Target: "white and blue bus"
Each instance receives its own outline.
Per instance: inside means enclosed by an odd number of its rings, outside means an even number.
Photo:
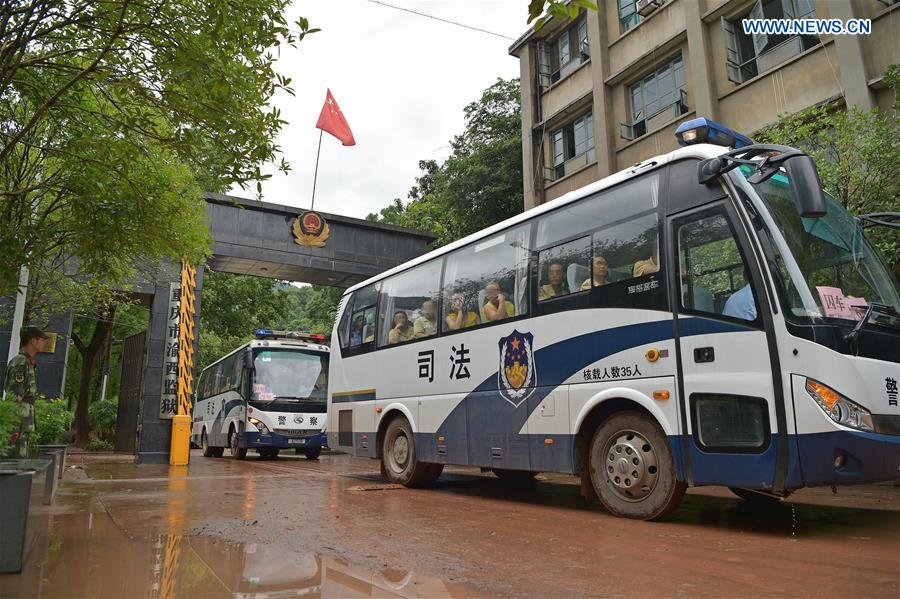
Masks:
[[[784,497],[799,487],[890,480],[900,475],[900,412],[897,389],[900,372],[900,297],[897,280],[864,236],[859,223],[822,189],[813,160],[792,147],[759,145],[704,118],[679,127],[680,149],[651,159],[439,249],[348,289],[341,302],[333,335],[329,395],[329,446],[380,460],[388,480],[411,486],[430,484],[447,464],[479,466],[507,479],[528,479],[541,470],[580,475],[584,495],[597,497],[613,515],[645,519],[659,519],[676,507],[687,486],[724,485],[745,499]]]
[[[254,340],[247,343],[205,368],[198,379],[193,409],[192,442],[201,447],[205,457],[221,457],[227,446],[234,458],[244,459],[249,449],[256,449],[261,457],[276,458],[282,449],[293,449],[311,459],[317,459],[325,442],[326,409],[329,363],[329,350],[323,335],[258,329]]]

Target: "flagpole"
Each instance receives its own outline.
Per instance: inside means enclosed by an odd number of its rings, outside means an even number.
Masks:
[[[313,188],[312,193],[312,197],[310,210],[312,211],[314,206],[315,192],[316,188],[317,172],[318,168],[322,137],[323,130],[320,129],[320,136],[318,144],[316,165],[315,167]]]

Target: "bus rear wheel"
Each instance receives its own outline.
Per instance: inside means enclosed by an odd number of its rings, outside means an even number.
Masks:
[[[443,465],[418,462],[416,455],[414,437],[409,423],[404,417],[398,417],[390,422],[384,434],[382,449],[382,469],[389,482],[411,487],[421,487],[430,485],[439,477],[443,469]]]
[[[627,411],[613,415],[601,424],[594,433],[589,450],[589,474],[592,485],[600,501],[606,509],[616,516],[646,520],[661,519],[675,509],[683,497],[687,485],[677,480],[675,464],[667,438],[654,419],[642,412]]]
[[[229,446],[232,457],[236,459],[242,460],[246,457],[247,451],[246,447],[241,448],[239,445],[239,435],[235,429],[231,427],[229,434]]]

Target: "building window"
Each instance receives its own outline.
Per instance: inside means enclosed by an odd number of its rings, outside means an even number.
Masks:
[[[817,36],[803,36],[756,34],[745,34],[741,22],[744,18],[755,19],[802,19],[815,18],[814,0],[757,0],[749,12],[731,20],[722,17],[721,23],[724,33],[726,52],[726,69],[729,80],[739,84],[749,80],[813,46],[819,41]]]
[[[620,25],[620,32],[624,33],[642,21],[647,16],[663,5],[666,0],[617,0],[618,4],[618,13]]]
[[[571,72],[588,59],[590,55],[587,34],[586,14],[582,12],[572,25],[568,28],[553,41],[548,43],[540,43],[539,48],[540,71],[539,76],[539,88],[545,89]]]
[[[592,162],[596,160],[595,153],[592,113],[590,112],[567,125],[551,132],[550,137],[553,163],[551,180],[557,180]]]
[[[632,140],[644,135],[649,130],[687,112],[688,108],[683,62],[680,53],[676,58],[660,67],[627,88],[631,122],[620,125],[620,134],[624,139]]]

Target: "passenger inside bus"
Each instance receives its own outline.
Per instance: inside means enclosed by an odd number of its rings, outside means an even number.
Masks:
[[[643,260],[638,260],[634,265],[633,272],[633,276],[637,277],[658,272],[659,270],[658,258],[659,252],[659,243],[657,238],[653,243],[650,258]]]
[[[358,314],[354,319],[351,327],[350,336],[350,345],[354,346],[362,344],[365,325],[366,320],[364,314]]]
[[[422,304],[419,317],[414,321],[414,338],[422,338],[432,336],[437,333],[436,320],[436,312],[434,300],[426,299]]]
[[[369,342],[374,341],[375,335],[375,323],[374,325],[375,318],[374,309],[370,309],[366,311],[365,319],[366,317],[366,325],[364,329],[364,342],[368,343]]]
[[[601,286],[607,284],[611,280],[607,261],[604,257],[598,255],[593,258],[592,267],[592,277],[585,280],[581,285],[581,290],[586,290],[592,287]]]
[[[748,283],[733,293],[727,300],[722,313],[723,315],[750,321],[756,320],[757,315],[757,311],[750,284]]]
[[[450,311],[445,318],[445,323],[448,330],[457,330],[477,325],[478,323],[478,318],[475,312],[466,310],[465,299],[462,293],[457,292],[451,296],[450,305]]]
[[[407,341],[414,338],[414,328],[409,323],[409,319],[407,313],[403,310],[397,310],[393,316],[393,327],[389,333],[388,344],[395,344]]]
[[[549,265],[548,272],[548,283],[544,284],[540,287],[538,296],[539,300],[544,300],[550,298],[569,294],[570,292],[568,285],[565,279],[565,266],[560,262],[554,262]]]
[[[516,315],[516,309],[514,304],[510,301],[506,299],[506,295],[502,291],[498,282],[494,281],[490,281],[485,288],[485,296],[487,300],[481,310],[482,314],[482,318],[484,322],[490,322],[499,321]]]

